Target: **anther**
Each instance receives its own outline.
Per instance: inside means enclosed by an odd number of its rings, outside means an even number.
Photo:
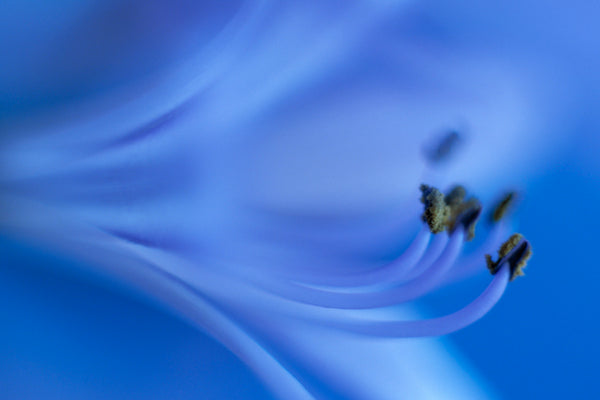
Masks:
[[[446,204],[444,195],[436,188],[423,184],[419,187],[422,193],[421,202],[426,206],[422,215],[422,220],[427,223],[432,233],[438,233],[445,230],[447,221],[450,213],[450,209]]]
[[[485,256],[488,268],[491,274],[496,274],[498,271],[505,263],[509,264],[511,274],[510,279],[512,282],[516,277],[524,275],[523,271],[522,271],[532,254],[531,245],[521,234],[516,233],[511,236],[500,248],[498,252],[498,260],[494,262],[489,254]]]
[[[494,208],[492,213],[490,215],[490,221],[495,223],[501,220],[507,213],[510,208],[514,205],[515,199],[517,195],[516,192],[509,192],[500,200]]]
[[[426,206],[422,216],[423,221],[427,222],[432,233],[438,233],[447,229],[451,233],[455,231],[458,226],[462,226],[466,232],[466,241],[472,240],[475,233],[475,226],[481,214],[482,207],[480,203],[477,199],[472,197],[465,201],[466,191],[463,186],[454,186],[445,196],[436,188],[423,184],[420,188],[422,192],[421,202]]]
[[[469,200],[462,203],[457,208],[457,214],[454,220],[453,226],[451,228],[452,232],[457,226],[462,225],[466,233],[466,240],[469,241],[473,239],[475,235],[475,227],[482,211],[482,207],[479,201],[475,198],[470,198]]]
[[[445,201],[448,206],[452,207],[456,207],[463,202],[466,195],[466,190],[463,186],[457,185],[450,190],[445,196]]]
[[[472,197],[465,201],[466,194],[466,190],[463,186],[457,185],[448,192],[445,197],[445,201],[450,209],[450,213],[448,217],[447,227],[450,232],[454,232],[458,226],[463,226],[466,232],[466,240],[468,241],[472,240],[475,234],[475,226],[481,213],[482,207],[480,203],[477,199]]]

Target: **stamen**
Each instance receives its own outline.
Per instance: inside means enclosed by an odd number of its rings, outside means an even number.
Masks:
[[[514,204],[517,193],[513,191],[507,193],[498,203],[494,208],[492,213],[490,215],[490,221],[495,223],[499,221],[506,215],[508,211]]]
[[[272,307],[284,316],[305,318],[349,333],[385,337],[417,337],[442,335],[464,328],[484,316],[500,299],[509,281],[522,274],[522,270],[531,255],[531,245],[519,234],[515,234],[499,248],[497,262],[486,256],[488,267],[494,278],[484,292],[468,305],[458,311],[439,318],[401,321],[393,317],[389,320],[374,320],[367,310],[397,305],[418,299],[450,280],[451,271],[461,251],[466,236],[472,237],[475,225],[482,211],[481,203],[473,197],[466,200],[467,192],[462,186],[453,187],[445,196],[436,188],[421,184],[422,197],[420,201],[426,205],[422,218],[426,223],[404,254],[392,263],[372,270],[344,275],[319,276],[316,280],[301,282],[291,277],[274,276],[246,269],[235,269],[235,274],[219,269],[230,280],[233,274],[239,279],[241,285],[248,285],[256,295],[262,310]],[[505,225],[504,221],[492,227],[492,242],[496,242]],[[445,230],[449,233],[437,236],[431,241],[431,232],[440,232]],[[354,310],[351,314],[342,310]]]
[[[530,243],[520,234],[516,233],[511,236],[500,248],[498,252],[498,260],[494,262],[489,254],[485,256],[488,268],[491,274],[496,274],[503,264],[507,263],[510,267],[510,279],[511,281],[524,274],[522,270],[525,266],[532,254]]]

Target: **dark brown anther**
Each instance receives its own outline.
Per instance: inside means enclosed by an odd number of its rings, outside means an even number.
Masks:
[[[465,239],[468,241],[472,240],[475,234],[475,226],[481,213],[482,207],[479,201],[473,197],[465,200],[467,192],[463,186],[457,185],[448,192],[445,197],[445,201],[450,209],[450,214],[447,223],[447,227],[450,232],[454,232],[458,226],[462,226],[465,229],[466,235]]]
[[[445,196],[445,201],[448,206],[452,208],[459,206],[464,200],[466,196],[466,190],[462,185],[457,185],[452,188]]]
[[[516,192],[509,192],[500,200],[494,208],[492,213],[490,215],[490,222],[496,223],[502,219],[507,213],[513,205],[515,201],[516,196],[517,196]]]
[[[523,271],[522,271],[532,254],[531,245],[522,235],[517,233],[512,235],[501,247],[498,252],[498,260],[494,262],[489,254],[485,256],[488,268],[491,274],[496,274],[501,267],[506,263],[508,263],[510,270],[510,281],[516,279],[516,277],[524,275]]]
[[[475,228],[477,221],[478,221],[482,211],[482,207],[479,201],[474,198],[472,198],[467,201],[462,203],[459,208],[460,212],[456,217],[453,228],[452,230],[456,229],[457,226],[462,225],[465,230],[466,234],[466,240],[469,241],[473,239],[475,235]]]
[[[423,184],[420,188],[422,192],[421,202],[426,206],[422,217],[423,221],[427,222],[432,233],[437,233],[447,230],[452,233],[459,225],[465,229],[467,241],[473,239],[475,232],[475,226],[481,213],[482,207],[480,203],[477,199],[472,197],[467,200],[465,198],[467,193],[464,187],[458,185],[453,187],[445,196],[436,188]]]

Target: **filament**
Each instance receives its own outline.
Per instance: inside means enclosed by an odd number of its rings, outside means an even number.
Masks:
[[[326,308],[351,309],[365,309],[389,306],[416,299],[429,292],[452,266],[456,260],[460,252],[464,238],[464,233],[463,229],[457,229],[452,235],[445,249],[433,265],[413,280],[388,289],[376,291],[352,293],[334,291],[320,288],[310,287],[276,279],[263,275],[251,277],[247,274],[245,276],[268,292],[275,294],[285,299]]]
[[[494,277],[492,281],[484,291],[473,301],[462,309],[445,316],[430,319],[406,321],[374,321],[370,320],[344,321],[324,321],[324,323],[347,332],[371,336],[404,338],[411,337],[424,337],[445,335],[461,329],[479,320],[490,311],[503,295],[510,277],[510,268],[507,262]]]
[[[440,234],[436,235],[427,251],[416,267],[407,272],[406,276],[400,277],[401,281],[411,280],[419,276],[429,268],[440,256],[446,247],[448,243],[448,234]]]
[[[362,272],[345,275],[341,275],[313,276],[299,283],[310,285],[317,285],[341,287],[360,287],[397,281],[399,277],[403,276],[418,264],[422,263],[422,257],[430,252],[427,248],[432,235],[427,225],[423,224],[421,229],[415,238],[409,246],[399,257],[388,264],[381,267]]]

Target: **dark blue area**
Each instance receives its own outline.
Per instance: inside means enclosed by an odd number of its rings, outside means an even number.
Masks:
[[[504,297],[492,312],[476,324],[452,335],[453,339],[506,399],[562,399],[566,398],[589,399],[600,398],[600,387],[597,381],[600,358],[598,308],[600,297],[598,286],[600,274],[597,264],[598,236],[600,193],[597,176],[577,166],[573,158],[550,167],[544,175],[527,185],[528,191],[518,213],[519,229],[533,244],[534,255],[525,271],[527,275],[510,284]],[[439,310],[450,297],[465,297],[460,288],[453,288],[431,299],[431,308]],[[470,292],[483,283],[479,281],[465,285]]]
[[[6,241],[0,240],[0,353],[0,399],[42,399],[46,400],[85,399],[224,399],[271,398],[254,376],[238,359],[214,340],[162,311],[128,294],[101,285],[94,280],[59,272],[70,262]]]

